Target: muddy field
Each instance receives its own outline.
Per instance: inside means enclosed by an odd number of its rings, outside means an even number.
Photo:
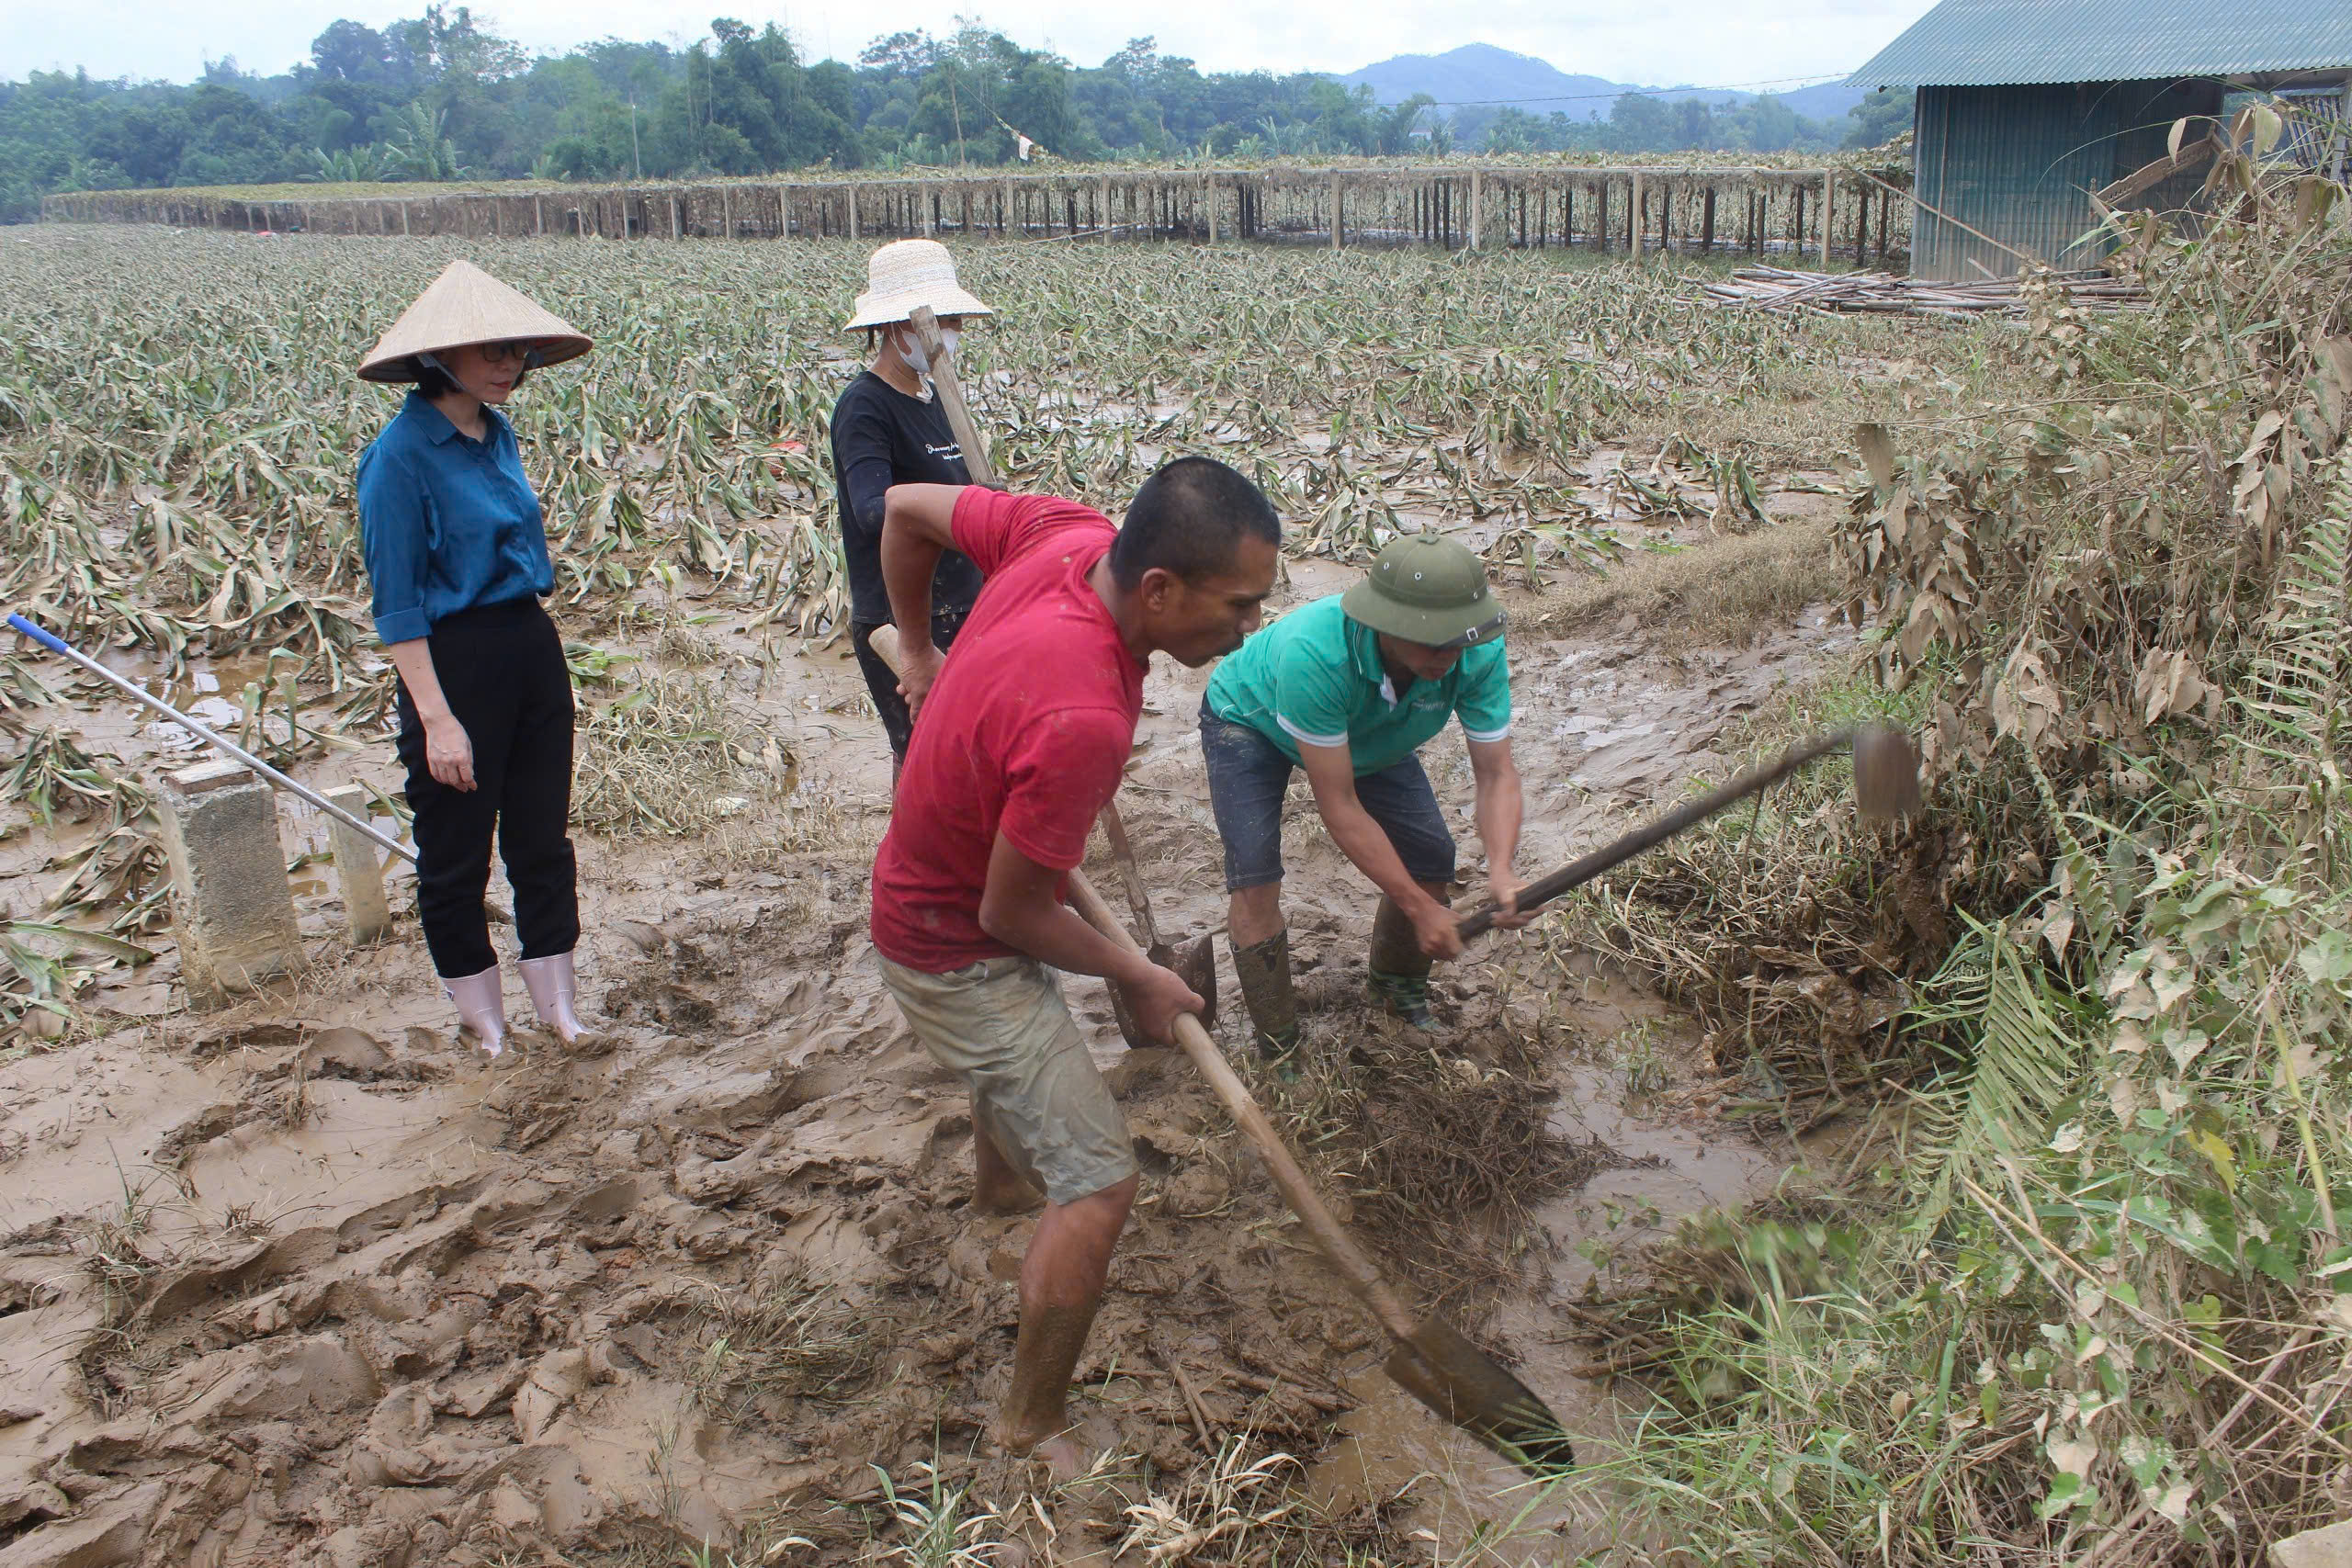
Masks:
[[[957,1085],[914,1047],[870,968],[865,877],[887,814],[888,756],[842,640],[786,635],[724,593],[675,597],[675,580],[648,580],[593,617],[600,659],[639,660],[633,682],[689,682],[749,754],[785,759],[755,794],[720,798],[684,835],[581,834],[585,1010],[603,1043],[577,1055],[530,1032],[495,1066],[458,1042],[394,869],[395,938],[354,953],[316,818],[287,801],[280,818],[311,964],[271,994],[209,1014],[187,1011],[166,932],[153,963],[96,971],[62,1040],[27,1032],[0,1065],[0,1568],[153,1564],[793,1562],[1427,1560],[1483,1541],[1510,1561],[1564,1559],[1610,1544],[1605,1480],[1539,1494],[1385,1384],[1383,1338],[1324,1270],[1205,1089],[1172,1053],[1125,1051],[1098,981],[1066,982],[1129,1117],[1147,1175],[1080,1379],[1098,1474],[1062,1489],[988,1451],[986,1424],[1009,1371],[1024,1221],[968,1214],[970,1121]],[[1257,1086],[1341,1209],[1407,1280],[1515,1366],[1599,1461],[1623,1412],[1609,1388],[1581,1378],[1573,1305],[1595,1278],[1687,1213],[1769,1191],[1795,1156],[1715,1119],[1724,1086],[1689,1024],[1600,973],[1546,929],[1490,940],[1440,986],[1441,1033],[1406,1035],[1367,1011],[1360,989],[1373,899],[1322,832],[1302,789],[1290,807],[1288,902],[1316,1068]],[[1510,521],[1438,506],[1424,520],[1492,548],[1512,615],[1516,754],[1528,787],[1522,874],[1563,862],[1739,755],[1746,722],[1787,689],[1847,667],[1854,635],[1830,623],[1814,538],[1836,475],[1792,467],[1762,476],[1736,534],[1690,473],[1652,466],[1650,485],[1697,499],[1663,515],[1624,484],[1657,447],[1638,419],[1626,445],[1592,446],[1560,484],[1641,590],[1621,603],[1566,555],[1510,572]],[[1164,931],[1213,930],[1224,907],[1194,725],[1204,674],[1156,666],[1124,806]],[[17,705],[16,734],[54,724],[146,779],[190,759],[178,737],[41,668],[56,705]],[[0,845],[0,894],[30,911],[94,826],[30,824]],[[130,648],[110,661],[201,711],[258,678],[232,658],[163,661]],[[338,735],[293,764],[305,782],[400,787],[388,742]],[[1466,760],[1450,732],[1426,756],[1476,877]],[[1358,569],[1341,548],[1290,558],[1277,609],[1345,586]],[[1785,530],[1771,583],[1742,601],[1734,581]],[[313,728],[341,696],[304,691]]]
[[[175,1010],[167,956],[106,993],[119,1032],[0,1067],[1,1279],[6,1564],[401,1562],[579,1560],[664,1541],[800,1536],[836,1553],[903,1539],[881,1485],[928,1496],[931,1472],[1009,1513],[1033,1479],[986,1453],[985,1421],[1009,1365],[1024,1222],[967,1216],[969,1120],[958,1085],[916,1049],[872,974],[864,920],[867,862],[886,808],[887,752],[847,660],[820,648],[772,677],[753,705],[833,795],[842,847],[741,869],[731,853],[585,848],[583,975],[610,1051],[569,1058],[542,1035],[494,1067],[458,1041],[412,921],[384,948],[351,953],[328,882],[301,897],[315,966],[283,994],[208,1017]],[[1114,1547],[1136,1527],[1125,1509],[1185,1485],[1223,1446],[1303,1461],[1311,1499],[1374,1549],[1405,1550],[1412,1528],[1519,1511],[1498,1466],[1385,1385],[1385,1343],[1321,1269],[1205,1090],[1173,1055],[1125,1051],[1097,981],[1068,982],[1144,1152],[1148,1175],[1082,1376],[1091,1436],[1118,1455],[1111,1480],[1046,1505],[1062,1552]],[[1555,1135],[1589,1145],[1591,1179],[1545,1206],[1518,1285],[1453,1298],[1590,1444],[1609,1427],[1606,1395],[1580,1385],[1548,1297],[1583,1283],[1577,1242],[1744,1196],[1772,1180],[1781,1157],[1650,1094],[1629,1100],[1618,1056],[1631,1024],[1669,1078],[1688,1066],[1673,1021],[1602,984],[1569,989],[1537,942],[1498,940],[1453,976],[1445,1055],[1469,1084],[1510,1062],[1544,1087]],[[1728,726],[1836,652],[1818,607],[1750,650],[1659,649],[1628,638],[1515,643],[1529,868],[1553,863],[1710,761]],[[1197,676],[1160,665],[1148,684],[1148,759],[1128,785],[1132,829],[1167,924],[1199,931],[1222,920],[1215,834],[1198,789]],[[1419,1054],[1358,1004],[1371,901],[1297,793],[1290,829],[1292,916],[1317,1043],[1377,1079],[1386,1055]],[[1467,763],[1438,747],[1432,771],[1450,807],[1467,812]],[[396,787],[382,758],[358,770]],[[1010,1533],[1046,1532],[1033,1510]]]

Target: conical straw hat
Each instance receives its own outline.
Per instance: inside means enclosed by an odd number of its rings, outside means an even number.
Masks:
[[[401,316],[358,368],[361,378],[393,383],[416,380],[420,370],[413,356],[471,344],[521,340],[538,344],[544,365],[561,363],[590,352],[592,340],[527,298],[465,260],[454,261]]]
[[[958,285],[954,263],[946,247],[936,241],[915,239],[894,242],[879,247],[869,259],[869,288],[857,297],[855,313],[845,328],[852,331],[906,321],[917,306],[928,305],[938,317],[991,315],[989,309]]]

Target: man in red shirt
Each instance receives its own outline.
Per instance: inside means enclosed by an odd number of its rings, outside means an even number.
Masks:
[[[1143,675],[1155,650],[1194,668],[1235,649],[1257,625],[1276,572],[1280,525],[1262,493],[1238,472],[1207,458],[1170,462],[1140,487],[1121,526],[1071,501],[957,487],[900,484],[888,491],[879,555],[901,646],[901,684],[918,718],[874,874],[872,935],[885,979],[925,1048],[965,1078],[973,1095],[976,1209],[1002,1213],[1046,1202],[1022,1267],[1016,1363],[998,1436],[1011,1452],[1037,1452],[1065,1477],[1084,1468],[1064,1404],[1137,1182],[1125,1123],[1046,967],[1112,979],[1148,1034],[1168,1038],[1175,1016],[1204,1006],[1176,975],[1110,942],[1062,903],[1068,874],[1080,863],[1094,819],[1117,789],[1141,710]],[[942,550],[954,547],[978,564],[986,581],[949,660],[929,643],[931,576]]]

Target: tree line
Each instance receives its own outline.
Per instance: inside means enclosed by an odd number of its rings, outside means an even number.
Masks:
[[[433,4],[418,17],[379,28],[338,19],[313,39],[308,62],[267,77],[214,61],[192,85],[107,80],[58,71],[0,83],[0,220],[29,220],[46,192],[188,185],[517,178],[601,180],[759,174],[812,167],[865,168],[1009,164],[1026,152],[1070,160],[1553,151],[1804,150],[1875,143],[1907,122],[1909,100],[1867,103],[1858,119],[1815,123],[1768,96],[1725,107],[1628,93],[1602,118],[1466,107],[1445,115],[1424,96],[1388,107],[1319,73],[1205,72],[1139,38],[1091,69],[971,24],[945,39],[908,31],[874,40],[853,63],[806,61],[785,31],[721,17],[690,48],[610,39],[536,58],[459,7]]]

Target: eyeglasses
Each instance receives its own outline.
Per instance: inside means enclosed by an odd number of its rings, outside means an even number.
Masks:
[[[540,362],[541,348],[539,344],[528,341],[511,340],[476,344],[477,351],[488,365],[500,365],[511,361],[521,361],[526,367],[536,367]]]

